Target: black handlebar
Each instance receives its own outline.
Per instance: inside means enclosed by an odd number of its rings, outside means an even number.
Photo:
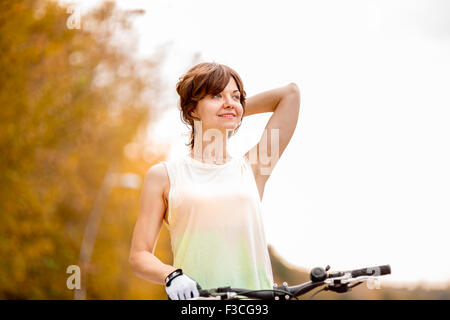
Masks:
[[[273,289],[259,290],[242,289],[238,288],[224,287],[208,290],[199,290],[200,297],[207,297],[211,296],[211,291],[214,291],[214,295],[222,295],[226,296],[228,292],[233,292],[239,295],[243,295],[249,298],[268,300],[277,299],[280,297],[284,297],[289,296],[290,298],[299,296],[308,292],[322,285],[326,284],[326,279],[341,277],[349,273],[353,279],[362,276],[378,276],[391,274],[391,270],[390,265],[383,265],[375,267],[370,267],[359,269],[333,273],[327,273],[326,270],[322,268],[316,268],[312,269],[310,275],[311,281],[298,285],[289,287],[287,286],[274,286]],[[328,286],[328,290],[337,289],[329,284]],[[332,290],[338,292],[346,292],[346,286],[341,291],[337,290]]]
[[[252,298],[266,300],[270,300],[274,299],[275,295],[274,294],[274,289],[258,290],[254,290],[238,288],[224,287],[220,287],[214,290],[215,294],[216,295],[221,293],[225,296],[227,292],[234,292],[239,295],[244,295],[249,298]],[[199,295],[202,297],[207,297],[211,296],[210,291],[211,290],[205,290],[201,289],[203,290],[199,290]]]
[[[380,266],[363,268],[354,270],[344,271],[332,273],[327,273],[324,268],[318,267],[311,270],[310,277],[312,282],[317,282],[324,281],[325,279],[341,277],[348,273],[354,278],[361,276],[378,276],[391,274],[391,270],[390,265],[382,265]]]
[[[351,273],[352,277],[367,276],[377,276],[391,274],[391,270],[390,265],[383,265],[381,266],[364,268],[362,269],[352,270]]]

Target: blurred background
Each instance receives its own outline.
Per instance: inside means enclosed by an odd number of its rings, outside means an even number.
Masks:
[[[229,65],[242,76],[248,96],[295,81],[301,89],[302,101],[298,128],[265,188],[263,216],[276,283],[294,284],[308,280],[308,269],[329,264],[334,271],[390,264],[393,274],[381,279],[381,289],[369,290],[364,284],[343,295],[323,293],[314,299],[450,299],[449,217],[450,211],[449,129],[450,113],[450,3],[444,0],[344,1],[136,1],[83,1],[17,0],[0,2],[0,266],[0,299],[166,299],[163,287],[136,277],[129,268],[128,259],[132,233],[139,209],[139,197],[144,175],[150,166],[175,157],[186,150],[188,128],[182,124],[177,107],[176,80],[194,64],[207,60]],[[238,134],[232,138],[232,153],[242,154],[259,139],[270,113],[245,118]],[[171,263],[170,238],[163,225],[155,253],[164,263]],[[68,288],[69,265],[81,267],[82,291]]]

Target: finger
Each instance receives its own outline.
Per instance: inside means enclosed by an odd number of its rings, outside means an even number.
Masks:
[[[199,293],[197,289],[197,285],[194,281],[191,286],[190,286],[188,291],[189,297],[194,298],[198,297],[199,295]]]
[[[185,298],[186,299],[187,299],[191,298],[191,294],[192,290],[190,288],[188,289],[187,289],[183,291]]]
[[[175,294],[170,294],[169,296],[171,300],[179,300],[177,295]]]
[[[199,292],[197,288],[197,283],[196,285],[195,281],[191,287],[191,290],[190,290],[193,297],[195,298],[199,296]]]

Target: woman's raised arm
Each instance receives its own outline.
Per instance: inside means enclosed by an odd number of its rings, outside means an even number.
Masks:
[[[260,141],[252,148],[248,151],[246,155],[254,167],[255,175],[265,182],[270,175],[276,163],[281,156],[288,144],[295,130],[297,124],[300,107],[300,91],[298,87],[294,82],[288,85],[263,92],[255,95],[247,99],[244,116],[248,116],[254,114],[269,112],[274,112],[266,126]]]

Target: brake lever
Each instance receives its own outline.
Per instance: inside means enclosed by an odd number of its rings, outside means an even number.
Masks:
[[[344,284],[341,283],[339,284],[334,283],[329,285],[323,289],[326,291],[332,291],[338,293],[345,293],[352,290],[350,289],[353,288],[349,286],[348,283],[344,283]]]
[[[348,284],[351,282],[345,282],[337,281],[339,282],[335,282],[328,284],[328,286],[324,289],[327,291],[331,291],[339,293],[345,293],[351,291],[352,289],[353,288],[363,283],[365,281],[360,281],[351,285]]]

